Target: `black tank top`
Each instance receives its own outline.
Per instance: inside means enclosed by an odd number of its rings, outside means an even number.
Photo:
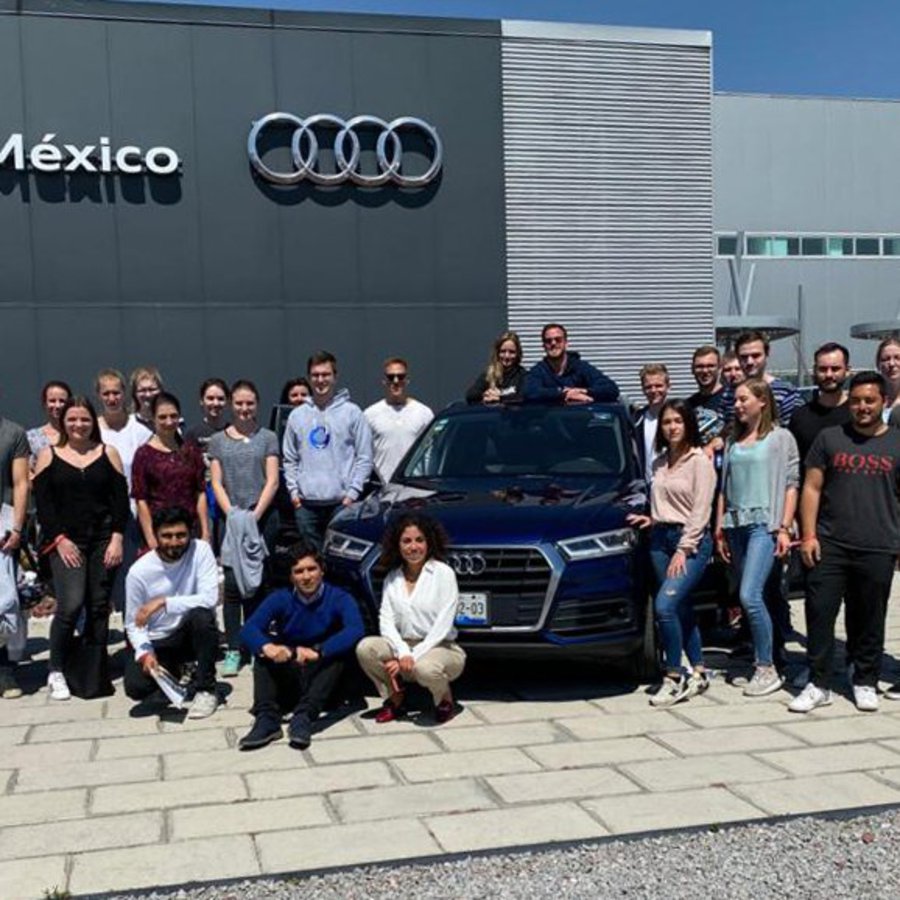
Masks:
[[[47,539],[52,540],[62,533],[80,546],[108,539],[112,531],[123,532],[128,513],[127,485],[123,476],[111,463],[105,448],[97,458],[82,469],[67,462],[52,448],[52,459],[48,467],[36,477],[35,486],[38,516]]]

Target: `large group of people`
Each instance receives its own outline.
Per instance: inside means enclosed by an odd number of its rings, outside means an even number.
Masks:
[[[434,414],[411,396],[409,363],[393,356],[382,365],[384,398],[363,411],[339,385],[335,355],[319,350],[308,359],[306,375],[286,382],[279,401],[290,409],[282,439],[259,423],[260,394],[252,381],[208,378],[199,386],[200,421],[186,426],[181,405],[153,366],[138,368],[129,379],[112,368],[97,373],[93,399],[75,394],[64,380],[49,381],[40,396],[47,421],[28,431],[0,417],[0,692],[6,699],[21,695],[10,651],[17,616],[9,615],[19,553],[33,495],[36,541],[56,602],[50,633],[48,692],[55,701],[110,693],[106,649],[110,608],[122,609],[130,651],[123,682],[127,695],[140,702],[189,676],[189,717],[209,717],[217,708],[216,676],[235,677],[252,661],[254,689],[253,724],[238,746],[250,751],[281,737],[286,714],[290,744],[303,748],[353,656],[384,700],[375,720],[383,724],[407,715],[407,687],[414,682],[431,693],[436,723],[447,722],[459,709],[450,686],[465,668],[465,652],[456,642],[455,618],[459,595],[455,572],[446,563],[447,539],[438,523],[420,512],[393,519],[384,534],[381,563],[385,570],[377,634],[366,636],[357,600],[327,581],[321,547],[334,511],[357,501],[374,472],[385,484]],[[808,682],[788,706],[799,713],[830,703],[836,616],[844,602],[853,697],[860,711],[877,709],[887,601],[900,542],[900,339],[881,342],[874,370],[851,374],[848,349],[832,342],[815,351],[813,400],[805,404],[794,386],[768,373],[769,342],[763,333],[748,332],[724,356],[713,346],[700,346],[692,356],[696,393],[675,399],[665,364],[648,362],[638,373],[647,404],[633,410],[635,459],[648,496],[646,508],[627,516],[632,527],[649,531],[649,556],[657,583],[654,607],[663,656],[663,676],[649,703],[660,708],[686,701],[710,688],[692,596],[714,554],[729,568],[755,657],[742,691],[748,698],[769,695],[785,685],[785,642],[792,633],[784,570],[794,547],[807,570]],[[541,332],[545,357],[526,371],[519,336],[508,330],[495,340],[486,366],[464,395],[469,404],[614,402],[621,398],[616,383],[569,348],[566,328],[551,322]],[[291,511],[299,540],[289,553],[289,586],[271,591],[270,563],[282,508]],[[221,601],[225,651],[219,670],[220,636],[216,612]]]

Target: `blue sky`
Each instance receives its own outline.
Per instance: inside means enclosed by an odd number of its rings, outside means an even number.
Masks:
[[[213,4],[285,9],[494,18],[515,18],[577,21],[612,24],[705,29],[713,31],[715,86],[717,90],[867,97],[900,98],[900,71],[898,45],[900,34],[900,3],[895,0],[674,0],[483,0],[431,0],[427,3],[408,0],[216,0]]]

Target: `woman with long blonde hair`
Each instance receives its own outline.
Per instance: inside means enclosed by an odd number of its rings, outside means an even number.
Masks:
[[[755,655],[754,673],[743,694],[752,697],[764,696],[780,689],[784,680],[773,662],[773,623],[764,599],[764,588],[773,566],[788,554],[799,489],[799,454],[793,434],[778,425],[776,404],[771,388],[765,380],[756,378],[744,382],[735,389],[735,430],[726,445],[722,473],[722,489],[718,499],[715,536],[717,552],[724,561],[734,565],[740,576],[739,596],[750,625]]]
[[[520,339],[515,331],[505,331],[495,340],[490,360],[484,372],[481,373],[466,393],[466,401],[471,404],[490,404],[516,402],[521,402],[526,372],[521,363],[522,357],[522,349]]]

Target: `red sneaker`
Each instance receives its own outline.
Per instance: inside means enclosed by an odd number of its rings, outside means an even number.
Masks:
[[[452,700],[443,700],[435,707],[435,719],[438,724],[444,724],[456,716],[460,710]]]
[[[399,706],[389,699],[383,703],[381,708],[375,716],[375,723],[386,723],[407,717],[407,708],[401,704]]]

